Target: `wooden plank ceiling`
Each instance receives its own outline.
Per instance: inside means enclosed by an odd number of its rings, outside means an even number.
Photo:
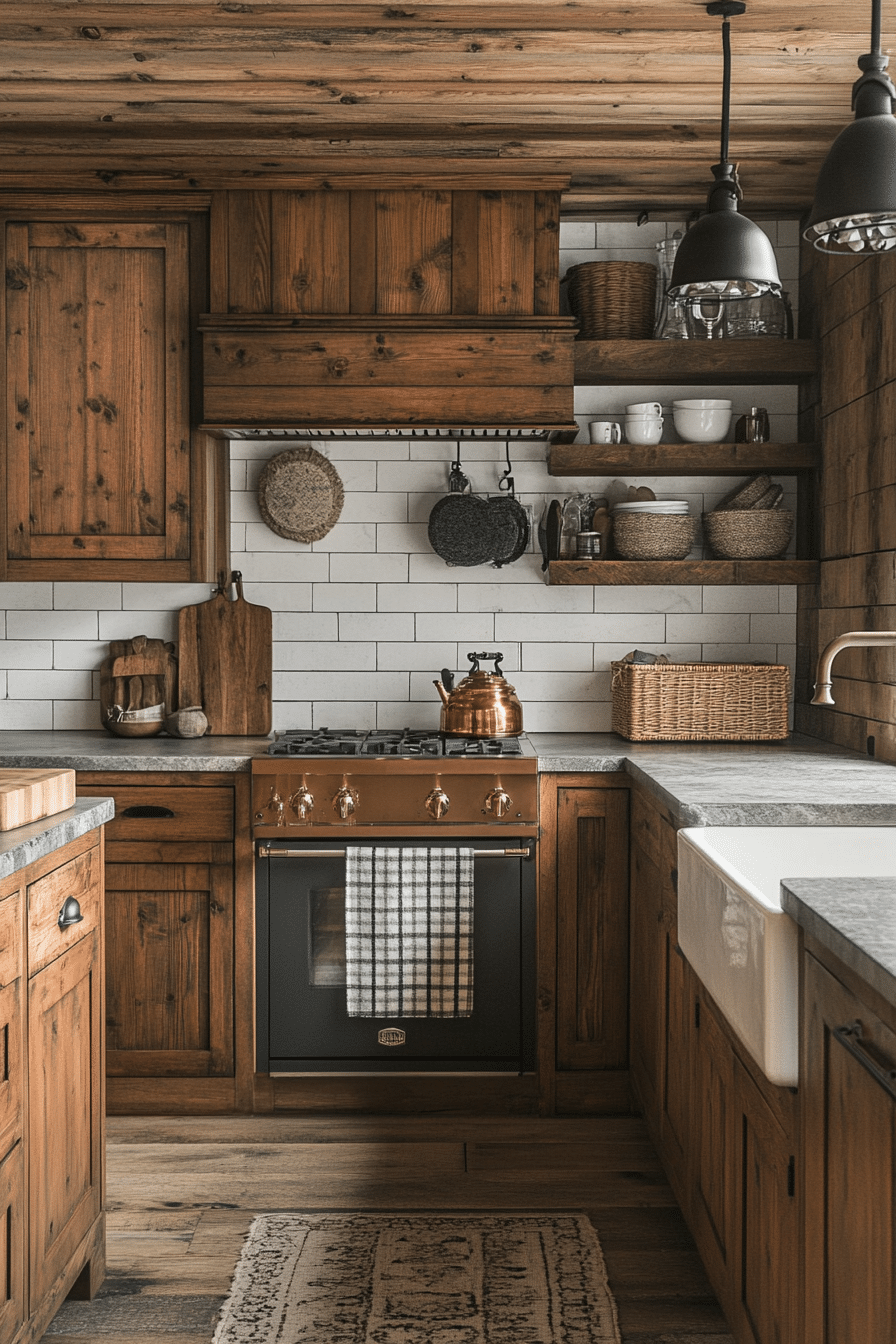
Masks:
[[[512,177],[569,176],[565,209],[622,215],[643,209],[681,213],[701,206],[718,151],[721,80],[721,20],[708,17],[702,0],[541,0],[537,3],[399,0],[394,5],[302,0],[118,0],[3,0],[0,54],[0,187],[216,188],[265,182],[281,186],[405,184],[453,179],[494,186]],[[733,74],[731,153],[740,164],[748,214],[797,213],[809,204],[819,165],[832,139],[848,120],[857,57],[869,46],[870,0],[748,0],[747,13],[732,20]]]

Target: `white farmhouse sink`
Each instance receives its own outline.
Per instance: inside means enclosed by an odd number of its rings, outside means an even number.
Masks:
[[[679,831],[678,928],[681,950],[754,1060],[773,1083],[794,1087],[798,1081],[798,967],[797,924],[781,909],[780,884],[786,878],[896,876],[896,827],[761,827],[691,827]]]

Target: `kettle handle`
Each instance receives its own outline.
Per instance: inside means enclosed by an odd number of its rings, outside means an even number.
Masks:
[[[504,676],[500,665],[505,655],[501,652],[490,653],[486,652],[480,653],[470,652],[467,656],[472,665],[470,670],[472,674],[478,671],[480,661],[494,661],[495,666],[494,671],[495,675]]]

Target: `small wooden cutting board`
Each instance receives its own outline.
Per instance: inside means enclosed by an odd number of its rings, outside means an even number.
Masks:
[[[29,769],[0,769],[0,831],[7,831],[58,813],[75,805],[75,770]]]
[[[243,598],[241,574],[234,572],[228,584],[220,577],[218,590],[209,601],[181,609],[179,615],[179,707],[201,706],[209,722],[209,735],[265,735],[270,732],[272,720],[272,614],[268,608],[249,603]],[[230,589],[234,583],[237,589],[237,600],[231,600]]]

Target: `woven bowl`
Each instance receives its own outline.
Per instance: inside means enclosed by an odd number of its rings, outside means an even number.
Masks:
[[[703,518],[706,540],[716,557],[731,559],[756,559],[777,558],[784,554],[792,536],[795,517],[793,510],[775,509],[737,509],[733,510],[718,510],[706,513]]]
[[[614,514],[612,537],[617,555],[624,559],[639,560],[668,559],[684,559],[689,553],[694,543],[697,525],[695,519],[687,515],[670,515],[645,513],[629,514]]]

